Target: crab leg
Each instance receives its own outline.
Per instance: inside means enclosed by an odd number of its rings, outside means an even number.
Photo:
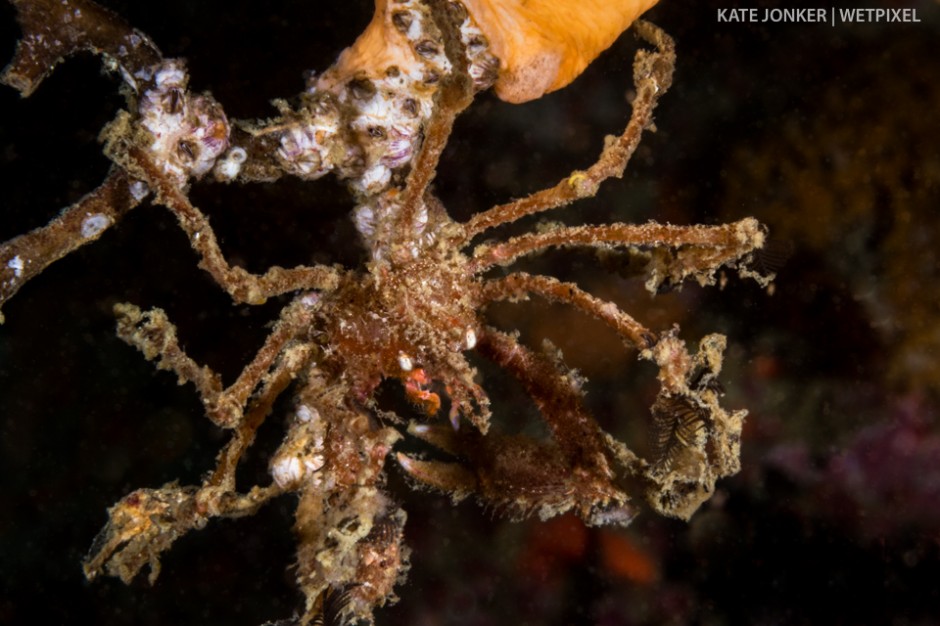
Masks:
[[[554,302],[567,303],[602,321],[615,330],[628,345],[643,350],[651,347],[656,341],[655,335],[614,304],[600,299],[578,288],[575,284],[562,282],[552,277],[531,275],[523,272],[517,272],[505,277],[484,282],[482,288],[483,299],[488,302],[502,300],[517,301],[527,299],[527,294],[534,293]]]
[[[560,227],[541,232],[525,234],[500,243],[479,245],[474,251],[473,270],[479,273],[496,265],[505,266],[526,255],[538,253],[552,247],[592,247],[601,248],[612,246],[668,247],[672,248],[695,247],[698,251],[695,266],[699,271],[707,268],[714,269],[762,246],[764,241],[763,231],[758,222],[752,218],[746,218],[738,222],[717,226],[680,226],[651,222],[641,225],[618,223],[594,226]]]
[[[641,51],[637,53],[634,72],[637,95],[633,103],[633,110],[629,123],[621,136],[609,138],[597,162],[586,170],[574,173],[551,188],[537,192],[525,198],[495,207],[472,217],[464,226],[464,244],[479,234],[502,224],[513,222],[523,217],[564,206],[580,199],[594,196],[602,182],[612,177],[620,178],[639,143],[644,130],[652,127],[652,114],[660,96],[666,92],[671,85],[675,56],[673,41],[662,31],[648,22],[639,21],[635,25],[640,36],[657,46],[657,52]]]
[[[201,367],[186,354],[180,346],[176,334],[176,328],[161,309],[155,309],[145,312],[131,304],[119,304],[114,307],[118,319],[117,332],[121,339],[140,350],[148,360],[158,359],[157,368],[174,372],[178,377],[180,383],[192,382],[196,387],[209,418],[217,425],[230,428],[238,425],[242,419],[242,411],[251,393],[268,373],[272,365],[287,345],[310,320],[301,298],[284,310],[274,329],[251,363],[246,366],[237,380],[229,387],[223,390],[220,376],[208,367]]]
[[[420,150],[413,161],[402,199],[396,230],[409,238],[414,231],[414,224],[425,194],[435,174],[440,157],[450,136],[455,119],[473,100],[473,82],[468,72],[467,59],[454,18],[449,12],[446,2],[432,1],[430,5],[434,21],[441,31],[445,52],[453,67],[453,72],[445,78],[437,97],[434,113],[425,129],[425,138]]]

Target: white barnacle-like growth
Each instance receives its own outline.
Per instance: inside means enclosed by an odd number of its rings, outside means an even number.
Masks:
[[[412,0],[377,0],[375,14],[367,29],[351,47],[345,50],[332,68],[311,82],[307,92],[310,98],[330,94],[348,112],[347,127],[355,141],[356,155],[342,155],[349,167],[344,164],[343,175],[348,178],[353,189],[363,195],[373,196],[388,189],[395,171],[409,164],[419,145],[422,127],[429,120],[434,107],[434,98],[441,80],[454,69],[445,52],[443,40],[426,4]],[[465,11],[460,33],[467,47],[471,73],[479,79],[478,88],[486,88],[495,78],[495,73],[474,68],[474,64],[496,67],[495,60],[487,55],[485,41]],[[296,161],[301,150],[293,150],[281,157]]]
[[[282,488],[286,488],[299,482],[303,478],[304,470],[301,459],[294,456],[282,456],[277,458],[272,462],[271,469],[271,473],[274,480],[277,485]]]
[[[112,224],[112,220],[109,216],[98,213],[87,215],[83,220],[80,227],[81,235],[83,239],[90,239],[98,236]]]
[[[324,450],[324,442],[327,426],[320,413],[316,408],[302,403],[295,412],[295,424],[284,441],[271,460],[270,473],[275,483],[283,489],[295,488],[305,481],[320,481],[319,472],[325,465]]]
[[[227,182],[233,180],[239,175],[242,165],[247,159],[247,153],[242,147],[235,147],[228,151],[217,163],[215,167],[216,177]]]
[[[460,31],[461,41],[465,48],[469,64],[468,71],[476,90],[484,90],[489,88],[497,78],[499,67],[499,60],[490,52],[488,40],[474,20],[468,14],[460,25]]]
[[[298,408],[295,414],[296,418],[302,423],[310,423],[321,419],[319,412],[316,408],[312,408],[302,403]]]
[[[178,60],[168,60],[160,63],[153,71],[153,86],[142,94],[139,105],[140,125],[149,132],[153,139],[148,149],[151,157],[158,166],[181,186],[186,184],[190,176],[200,177],[211,170],[216,160],[226,149],[229,143],[229,124],[219,104],[207,94],[193,95],[187,91],[188,76],[182,62]]]
[[[138,202],[142,201],[150,192],[149,187],[143,181],[135,180],[129,184],[129,190],[132,197]]]
[[[373,238],[375,231],[375,213],[372,206],[364,204],[356,208],[353,215],[354,223],[358,232],[368,241]]]
[[[372,254],[373,260],[379,260],[387,257],[387,251],[381,242],[388,240],[389,233],[387,231],[391,221],[389,217],[394,210],[396,193],[392,192],[387,192],[372,198],[369,202],[360,204],[353,213],[354,225]]]
[[[305,116],[285,127],[281,134],[280,143],[276,153],[282,167],[288,172],[303,179],[312,180],[319,178],[336,168],[339,164],[335,160],[332,154],[341,126],[339,111],[325,98],[314,104]]]
[[[25,265],[22,259],[18,254],[11,259],[7,263],[7,267],[14,271],[14,278],[20,278]]]
[[[379,196],[396,182],[396,173],[409,165],[420,145],[422,130],[434,111],[434,99],[441,82],[454,69],[446,54],[443,38],[425,3],[414,0],[377,0],[373,19],[364,32],[351,47],[343,51],[335,65],[320,76],[311,76],[302,107],[294,113],[283,109],[287,122],[278,125],[279,141],[276,154],[282,168],[291,174],[310,181],[333,171],[346,180],[353,191],[366,198]],[[499,62],[489,51],[487,40],[467,10],[462,10],[458,28],[476,90],[487,89],[496,79]],[[360,210],[356,217],[357,227],[368,239],[374,230],[374,219],[383,217],[373,210],[370,216]],[[229,170],[215,169],[223,178]],[[454,1],[451,7],[462,7]]]

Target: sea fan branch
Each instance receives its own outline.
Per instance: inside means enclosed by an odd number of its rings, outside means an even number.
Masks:
[[[131,190],[132,182],[124,172],[118,169],[113,169],[103,183],[96,189],[65,209],[48,224],[0,244],[0,307],[15,294],[27,281],[39,274],[51,264],[86,244],[96,240],[125,214],[138,204],[139,199]],[[0,312],[0,324],[5,319]]]
[[[18,19],[23,32],[13,59],[0,77],[0,81],[18,90],[24,98],[29,96],[62,59],[84,50],[105,56],[106,67],[120,71],[125,81],[134,86],[139,78],[138,71],[147,69],[162,60],[161,54],[150,38],[130,26],[114,13],[88,0],[73,0],[66,2],[55,0],[11,0],[18,11]]]

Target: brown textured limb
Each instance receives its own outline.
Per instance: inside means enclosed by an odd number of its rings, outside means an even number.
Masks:
[[[420,424],[413,421],[408,423],[407,433],[451,455],[459,455],[460,449],[457,433],[450,425],[444,426],[436,424]]]
[[[210,417],[219,424],[239,424],[242,416],[241,410],[248,402],[250,395],[261,382],[270,383],[269,377],[277,377],[270,369],[280,355],[284,354],[285,346],[299,334],[310,322],[309,310],[300,300],[296,300],[284,309],[273,329],[251,362],[243,370],[236,381],[224,391],[215,403],[207,407]],[[286,366],[290,376],[301,366],[283,356],[276,372]]]
[[[426,461],[401,453],[396,453],[396,459],[405,472],[413,479],[423,485],[449,494],[455,502],[463,499],[467,496],[478,491],[478,482],[474,473],[459,463],[435,461]]]
[[[520,272],[511,274],[503,278],[485,281],[482,286],[482,296],[484,301],[510,300],[515,301],[527,298],[527,294],[535,293],[551,301],[569,304],[602,321],[615,330],[627,344],[642,350],[652,347],[656,342],[655,334],[643,326],[612,303],[600,299],[582,290],[575,284],[562,282],[552,277],[540,276]]]
[[[216,469],[206,482],[206,486],[214,486],[231,490],[235,488],[235,473],[241,457],[254,441],[255,434],[271,411],[275,401],[294,379],[299,371],[308,365],[313,352],[309,345],[301,345],[293,349],[285,350],[276,366],[262,377],[262,387],[238,424],[230,441],[219,455]]]
[[[631,117],[625,130],[619,137],[608,137],[603,150],[597,162],[586,170],[574,173],[551,188],[537,192],[525,198],[495,207],[472,217],[465,225],[465,242],[491,228],[514,221],[526,216],[564,206],[580,199],[594,196],[602,182],[612,177],[620,178],[639,143],[643,132],[652,126],[652,115],[659,98],[670,88],[675,60],[674,44],[671,38],[658,28],[646,22],[636,22],[637,34],[658,48],[656,52],[638,51],[634,65],[634,78],[636,89],[636,96],[632,104],[633,109]]]
[[[117,15],[89,0],[11,0],[17,11],[23,34],[18,43],[14,57],[0,77],[0,81],[18,90],[23,97],[28,97],[63,58],[81,51],[107,55],[122,67],[128,76],[161,60],[161,53],[148,37],[130,26]]]
[[[396,457],[403,470],[419,484],[447,493],[457,502],[472,493],[486,506],[497,513],[520,519],[536,514],[544,520],[574,509],[588,524],[627,524],[637,514],[626,495],[615,488],[607,478],[594,476],[568,461],[555,441],[542,441],[522,435],[489,434],[485,436],[471,430],[446,433],[447,428],[428,425],[410,425],[408,432],[458,458],[460,462],[425,461],[400,453]]]
[[[405,242],[411,242],[414,238],[416,216],[422,203],[424,195],[435,175],[438,163],[450,136],[455,119],[473,100],[473,82],[468,72],[466,55],[460,40],[458,27],[449,8],[450,3],[439,0],[431,0],[430,4],[432,16],[442,35],[445,52],[453,68],[452,72],[443,80],[435,102],[434,112],[424,131],[425,137],[420,150],[413,160],[402,198],[401,209],[397,219],[396,231],[405,237]]]
[[[103,572],[120,578],[128,584],[146,564],[150,566],[149,582],[153,585],[160,572],[160,554],[171,546],[174,541],[191,530],[203,528],[211,517],[239,517],[252,514],[270,498],[279,494],[280,490],[255,488],[245,495],[211,488],[181,487],[170,483],[159,489],[140,489],[129,494],[109,509],[109,521],[95,539],[83,564],[84,573],[88,579],[93,579]]]
[[[261,348],[232,385],[223,390],[220,376],[208,367],[199,365],[189,357],[179,345],[175,327],[168,319],[164,311],[158,308],[143,313],[138,307],[128,304],[117,304],[114,309],[118,319],[117,331],[120,338],[142,352],[147,360],[157,360],[157,368],[177,373],[179,384],[190,382],[194,384],[206,409],[207,416],[218,426],[231,428],[239,426],[243,418],[242,408],[247,404],[250,394],[266,376],[285,346],[310,321],[304,305],[296,301],[283,311],[279,320]]]
[[[492,328],[487,328],[478,341],[476,348],[479,353],[507,371],[522,384],[527,393],[537,405],[542,417],[551,428],[558,445],[570,463],[599,478],[608,479],[612,476],[606,456],[603,433],[584,405],[578,382],[561,373],[553,360],[544,355],[536,353],[519,344],[514,337]]]
[[[130,179],[122,170],[114,169],[100,186],[63,211],[53,220],[44,226],[0,244],[0,308],[7,301],[28,281],[42,272],[46,267],[86,244],[96,240],[111,226],[138,203],[129,190]],[[5,319],[0,312],[0,324]]]
[[[201,256],[200,267],[206,270],[219,285],[223,287],[237,303],[261,304],[271,297],[285,293],[302,290],[332,290],[338,285],[339,276],[336,269],[324,266],[300,266],[293,268],[272,267],[264,275],[254,275],[239,267],[230,265],[224,258],[213,230],[204,214],[192,204],[185,193],[173,182],[166,177],[144,151],[136,147],[130,147],[126,153],[126,158],[117,157],[122,161],[126,161],[128,168],[141,176],[156,193],[159,201],[175,214],[181,227],[188,236],[193,249]]]
[[[115,304],[114,311],[117,318],[117,335],[124,341],[139,350],[147,360],[157,360],[157,369],[172,371],[177,375],[179,384],[190,382],[194,384],[204,405],[208,407],[216,404],[222,392],[221,377],[208,367],[199,365],[186,354],[179,344],[175,327],[169,320],[163,310],[158,308],[143,312],[136,306],[125,303]]]
[[[692,247],[698,252],[683,254],[689,270],[711,271],[762,246],[764,239],[763,229],[754,218],[746,218],[738,222],[717,226],[678,226],[651,222],[641,225],[618,223],[593,226],[558,227],[519,236],[500,243],[479,245],[474,251],[473,272],[481,272],[496,265],[505,266],[523,256],[540,252],[552,247],[592,246],[596,247],[613,246],[664,247],[669,248]]]

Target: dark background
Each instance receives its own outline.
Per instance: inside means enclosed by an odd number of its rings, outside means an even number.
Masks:
[[[924,1],[859,4],[917,8],[920,24],[719,24],[717,8],[827,6],[777,2],[665,2],[648,15],[678,41],[675,84],[656,111],[657,134],[646,136],[623,180],[607,183],[597,197],[549,217],[570,223],[659,220],[677,223],[719,223],[753,215],[769,226],[779,275],[772,294],[733,276],[724,290],[692,286],[653,298],[619,272],[618,259],[570,252],[530,261],[527,268],[574,280],[659,330],[678,322],[690,343],[710,331],[728,334],[725,406],[750,410],[743,445],[743,467],[688,524],[644,514],[626,531],[586,529],[575,519],[510,524],[468,502],[455,507],[438,494],[411,494],[394,468],[388,488],[406,503],[413,568],[398,605],[378,612],[379,624],[940,624],[940,435],[936,424],[940,367],[940,221],[940,3]],[[204,418],[196,396],[114,337],[111,307],[121,301],[166,308],[190,354],[232,380],[262,341],[283,301],[252,308],[234,306],[203,272],[168,212],[145,204],[97,242],[49,268],[5,306],[0,342],[0,623],[256,624],[290,616],[301,601],[290,580],[292,500],[286,496],[250,519],[217,522],[176,542],[155,585],[83,580],[80,562],[112,503],[136,487],[198,482],[225,440]],[[372,6],[363,2],[105,2],[154,39],[165,55],[187,57],[195,90],[211,90],[233,118],[271,115],[270,99],[300,92],[305,69],[323,70],[368,22]],[[619,132],[627,119],[634,38],[628,33],[568,89],[519,107],[483,94],[459,121],[437,177],[438,194],[457,218],[549,185],[597,157],[604,134]],[[0,241],[42,224],[99,183],[109,168],[95,136],[123,103],[94,58],[68,60],[27,100],[0,89]],[[348,219],[350,197],[333,179],[309,184],[288,181],[243,187],[196,183],[192,197],[210,216],[229,258],[256,272],[274,264],[362,261]],[[494,324],[519,330],[531,346],[549,337],[589,379],[588,400],[603,426],[643,453],[654,372],[637,364],[605,327],[567,309],[535,303],[492,308]],[[519,422],[534,416],[493,369],[483,371],[498,421]],[[262,480],[282,427],[274,415],[242,473],[245,484]],[[0,6],[0,59],[10,59],[18,33],[11,7]],[[534,226],[531,220],[499,236]]]

